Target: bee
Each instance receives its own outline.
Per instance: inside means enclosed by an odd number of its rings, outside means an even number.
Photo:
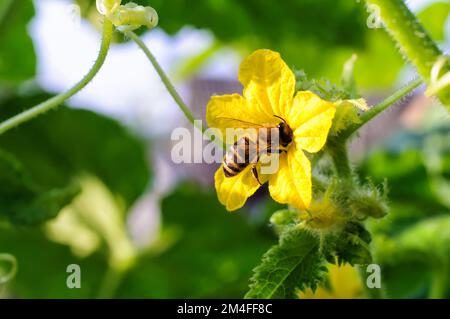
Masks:
[[[261,125],[231,118],[222,118],[240,122],[247,127],[259,128],[256,130],[256,136],[251,137],[245,136],[237,140],[229,149],[223,159],[223,170],[225,177],[232,177],[237,175],[250,165],[252,165],[252,174],[261,186],[262,185],[259,179],[256,165],[260,159],[262,153],[271,154],[276,153],[280,154],[286,151],[293,139],[293,134],[292,130],[283,118],[273,115],[283,121],[276,125],[271,124]],[[273,141],[279,142],[274,145]]]

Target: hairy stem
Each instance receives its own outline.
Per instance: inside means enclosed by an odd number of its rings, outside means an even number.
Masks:
[[[332,158],[337,174],[343,181],[347,181],[351,179],[352,174],[347,148],[345,141],[342,143],[334,143],[331,140],[328,145],[328,150]]]
[[[366,0],[368,5],[374,5],[379,11],[380,16],[388,32],[396,43],[401,51],[405,58],[412,62],[427,83],[430,84],[431,72],[434,65],[443,54],[435,42],[434,42],[415,16],[409,9],[403,0]],[[450,90],[442,90],[439,95],[442,102],[447,105],[450,105]],[[446,63],[445,67],[442,70],[442,74],[450,70],[450,63]]]
[[[396,102],[419,86],[423,81],[420,79],[415,79],[406,85],[395,92],[390,96],[381,102],[377,104],[370,108],[371,109],[364,113],[360,117],[360,122],[353,125],[348,128],[339,135],[339,139],[345,140],[349,137],[364,125]]]
[[[224,147],[221,141],[218,141],[212,137],[206,129],[206,128],[199,124],[199,122],[195,118],[189,107],[184,102],[172,83],[149,49],[141,39],[134,32],[130,31],[125,31],[124,34],[135,42],[142,50],[152,64],[161,80],[172,97],[183,113],[192,125],[198,129],[206,136],[212,141],[219,145],[219,146]]]
[[[184,102],[181,97],[178,93],[168,77],[162,68],[159,64],[154,56],[149,49],[139,37],[135,33],[127,30],[124,34],[135,42],[143,51],[155,69],[158,75],[168,91],[181,110],[189,121],[194,125],[195,119],[194,115],[192,113],[189,108]],[[200,130],[205,131],[201,127]]]
[[[101,47],[96,61],[88,73],[75,85],[67,91],[51,98],[1,123],[0,124],[0,134],[2,134],[9,130],[42,114],[50,110],[55,108],[63,103],[68,99],[84,88],[96,75],[102,66],[106,58],[110,46],[113,30],[113,25],[108,19],[104,19],[103,26],[103,31]]]

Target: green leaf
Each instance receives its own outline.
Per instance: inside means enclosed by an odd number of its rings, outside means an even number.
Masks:
[[[327,259],[331,263],[336,263],[340,265],[347,263],[351,265],[362,264],[368,264],[372,262],[372,256],[370,250],[369,244],[371,241],[371,236],[370,234],[361,223],[355,222],[347,222],[339,232],[327,235],[325,237],[322,244],[322,248]]]
[[[140,259],[133,270],[127,274],[119,291],[118,297],[123,298],[143,297],[154,298],[235,298],[245,293],[252,268],[258,261],[262,253],[273,244],[273,236],[264,231],[249,224],[247,219],[248,211],[244,210],[231,214],[218,202],[216,194],[206,190],[202,190],[201,186],[193,184],[183,184],[162,201],[162,219],[163,227],[161,238],[153,247],[148,254]]]
[[[30,223],[39,222],[55,216],[59,208],[65,203],[67,204],[76,192],[74,185],[79,177],[86,174],[98,177],[110,190],[124,211],[145,191],[150,179],[144,147],[141,142],[115,121],[86,110],[61,107],[56,110],[48,113],[0,136],[0,148],[12,155],[17,169],[16,176],[8,176],[7,169],[3,169],[1,173],[7,183],[0,188],[2,201],[3,214],[9,216],[12,221],[19,223]],[[7,118],[25,106],[33,105],[49,97],[44,94],[27,97],[13,97],[0,103],[2,119]],[[24,184],[15,185],[22,175],[32,186]],[[10,188],[17,189],[17,194],[11,197]],[[48,210],[45,214],[42,209]]]
[[[24,80],[30,79],[35,75],[36,61],[33,44],[27,30],[29,21],[34,15],[34,8],[31,0],[23,0],[19,1],[11,0],[2,0],[0,4],[0,84],[17,84]]]
[[[254,269],[254,274],[251,280],[250,289],[245,296],[245,298],[293,298],[297,297],[298,290],[302,291],[307,288],[315,290],[318,284],[322,281],[326,268],[324,265],[324,260],[319,251],[319,239],[302,228],[294,227],[282,234],[278,245],[274,246],[264,254],[261,264]]]
[[[271,225],[273,225],[275,229],[278,234],[283,234],[284,230],[289,228],[299,223],[300,221],[299,215],[298,211],[287,209],[282,209],[273,213],[271,217],[270,216],[270,221]]]
[[[310,91],[318,95],[323,99],[331,101],[336,101],[351,98],[351,92],[347,91],[344,89],[332,83],[326,78],[314,79],[309,79],[307,75],[304,70],[295,71],[296,81],[296,91]]]
[[[18,224],[30,224],[39,223],[48,219],[55,217],[59,211],[73,199],[79,191],[78,184],[74,182],[70,183],[65,187],[43,188],[33,183],[26,171],[16,159],[11,155],[0,150],[0,215],[6,216],[11,222]]]

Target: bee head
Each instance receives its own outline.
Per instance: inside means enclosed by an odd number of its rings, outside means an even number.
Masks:
[[[292,130],[287,123],[283,120],[283,122],[279,123],[277,126],[277,127],[279,131],[280,145],[284,147],[286,147],[291,143],[293,138],[293,134]]]

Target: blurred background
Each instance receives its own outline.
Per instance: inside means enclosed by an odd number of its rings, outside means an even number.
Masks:
[[[0,298],[54,298],[133,297],[148,298],[243,297],[252,268],[258,264],[262,255],[277,239],[268,222],[270,215],[281,206],[271,200],[264,187],[239,211],[230,215],[217,201],[212,180],[217,164],[174,164],[171,159],[171,132],[176,128],[188,125],[143,54],[136,45],[117,34],[105,64],[93,81],[64,106],[0,136],[0,252],[15,255],[19,269],[14,279],[0,286]],[[414,70],[407,65],[373,14],[361,1],[307,0],[280,1],[166,0],[141,0],[137,4],[150,5],[159,13],[159,27],[150,31],[140,30],[141,37],[174,81],[182,96],[199,119],[203,119],[210,95],[239,92],[243,89],[237,80],[238,64],[247,54],[260,47],[278,51],[293,70],[302,70],[311,78],[325,78],[339,85],[343,64],[356,53],[355,77],[359,92],[373,105],[416,76]],[[381,221],[372,222],[374,260],[382,268],[382,288],[379,296],[403,298],[450,296],[450,121],[446,112],[434,99],[426,98],[420,88],[366,126],[352,142],[352,159],[362,179],[369,177],[378,185],[388,180],[390,214]],[[99,49],[101,21],[93,0],[0,0],[0,121],[69,88],[89,70]],[[450,48],[450,1],[413,0],[406,2],[445,52]],[[360,298],[369,296],[355,269],[348,266],[330,268],[330,284],[313,294],[308,292],[302,297]],[[77,263],[81,269],[81,289],[68,289],[66,267]],[[11,264],[0,260],[0,275],[10,272]]]

